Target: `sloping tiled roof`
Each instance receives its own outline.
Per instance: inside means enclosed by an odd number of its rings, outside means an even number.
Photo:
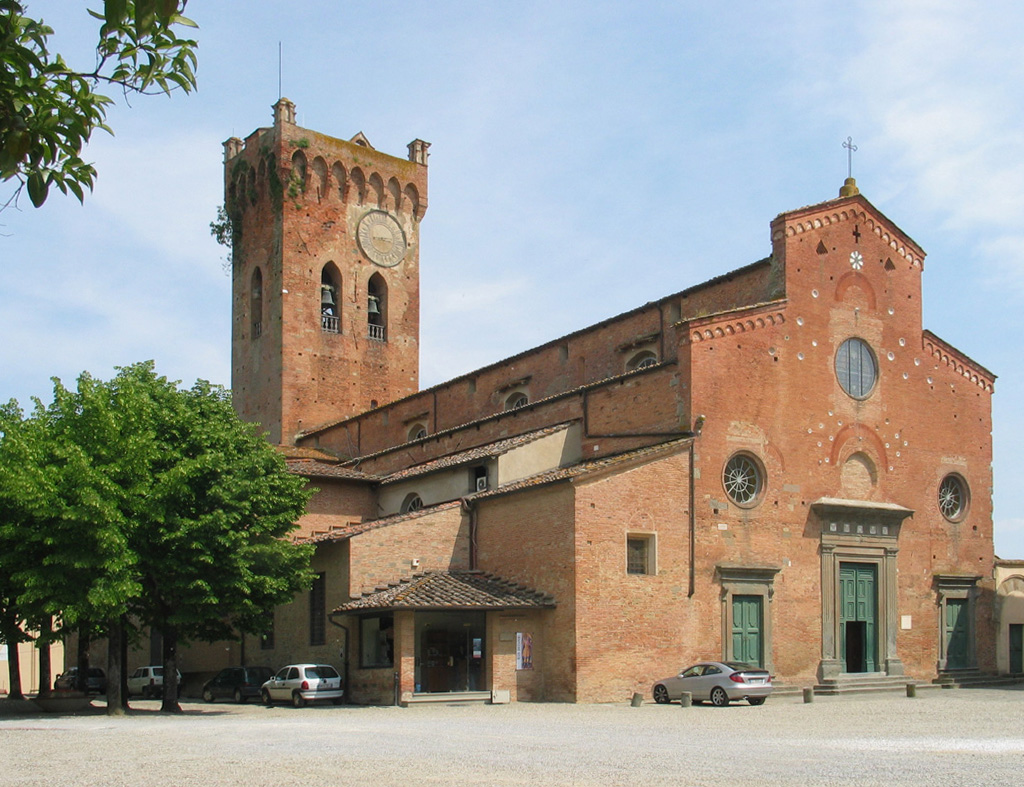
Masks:
[[[431,571],[405,578],[340,606],[333,612],[340,613],[387,609],[500,609],[553,608],[557,605],[552,597],[489,573],[468,571]]]
[[[384,476],[383,483],[403,480],[436,471],[502,455],[513,449],[526,445],[542,438],[568,429],[570,423],[562,423],[490,443],[471,449],[432,460]]]
[[[372,482],[379,481],[380,477],[339,465],[313,459],[287,459],[287,465],[290,472],[312,478],[334,478]]]
[[[668,453],[675,449],[689,444],[694,439],[691,434],[686,435],[653,445],[594,460],[582,462],[568,467],[557,468],[501,485],[495,488],[467,495],[467,499],[478,500],[497,496],[531,487],[541,486],[548,483],[577,478],[639,460],[643,460],[661,453]]]
[[[299,446],[284,444],[279,444],[274,446],[277,451],[287,459],[311,459],[323,461],[331,463],[337,463],[338,459],[333,455],[318,448]]]
[[[342,541],[365,532],[398,523],[426,516],[436,512],[461,506],[461,500],[455,500],[408,512],[362,522],[352,522],[346,525],[333,527],[328,530],[314,532],[308,536],[294,539],[298,543],[318,543]]]

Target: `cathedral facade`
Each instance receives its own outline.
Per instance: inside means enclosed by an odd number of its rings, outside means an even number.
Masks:
[[[361,134],[344,141],[296,126],[294,106],[284,98],[275,105],[274,125],[225,143],[225,202],[234,223],[232,385],[238,413],[261,426],[316,491],[295,537],[317,545],[312,591],[276,610],[264,636],[246,641],[247,662],[330,661],[343,669],[352,702],[411,702],[460,695],[524,701],[614,701],[649,692],[652,682],[700,658],[743,661],[766,667],[779,683],[835,690],[854,685],[884,686],[994,670],[991,399],[995,375],[921,326],[924,251],[847,181],[838,198],[780,214],[772,221],[766,258],[423,391],[418,386],[420,225],[427,207],[427,142],[414,140],[405,159],[381,153]]]

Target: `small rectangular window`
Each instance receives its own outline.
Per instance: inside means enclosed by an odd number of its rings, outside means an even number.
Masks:
[[[652,535],[631,534],[627,538],[627,573],[633,575],[645,575],[654,574],[654,539]]]
[[[363,618],[360,622],[360,667],[366,668],[389,667],[393,665],[394,632],[393,615],[382,615]]]
[[[325,575],[322,571],[316,575],[309,596],[309,630],[310,638],[309,642],[312,647],[326,644],[326,588]]]

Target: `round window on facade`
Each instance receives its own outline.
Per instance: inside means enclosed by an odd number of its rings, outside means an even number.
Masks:
[[[943,479],[939,487],[938,500],[940,512],[947,520],[955,522],[962,520],[966,513],[969,497],[967,485],[963,478],[955,474],[950,474]]]
[[[877,362],[874,354],[870,347],[864,340],[855,337],[846,340],[840,346],[835,359],[836,375],[843,390],[853,398],[862,399],[870,395],[875,386],[878,374]]]
[[[743,507],[751,507],[757,504],[763,491],[765,474],[762,466],[756,458],[750,454],[740,453],[730,458],[723,471],[723,484],[728,497],[736,504]]]

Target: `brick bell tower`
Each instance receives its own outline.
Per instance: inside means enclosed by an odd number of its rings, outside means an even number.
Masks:
[[[244,420],[260,423],[273,443],[294,444],[296,435],[307,429],[344,418],[415,392],[418,388],[419,297],[419,225],[427,206],[427,142],[411,141],[407,160],[376,151],[361,132],[347,142],[296,126],[294,103],[282,97],[274,106],[274,126],[256,130],[243,141],[233,137],[225,142],[225,206],[232,223],[232,385],[235,408]]]

